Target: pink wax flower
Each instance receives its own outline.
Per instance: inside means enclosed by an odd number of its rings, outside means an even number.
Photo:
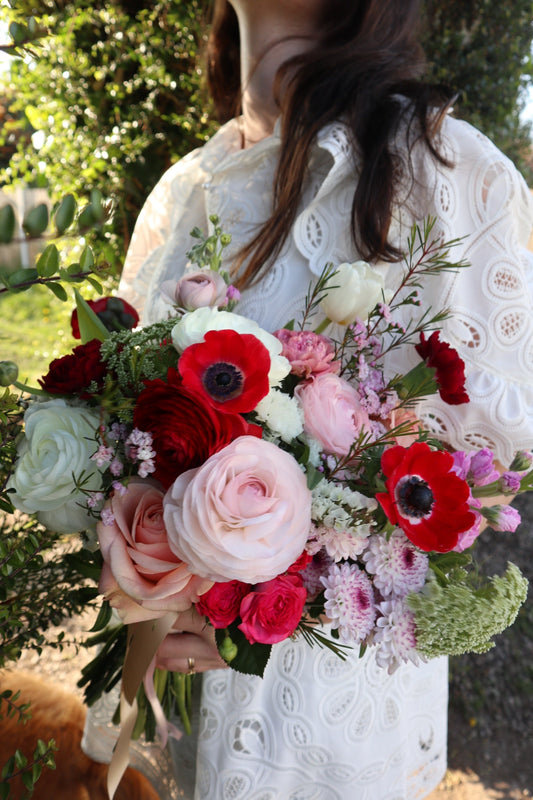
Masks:
[[[180,612],[188,609],[212,585],[211,581],[193,575],[189,569],[169,548],[163,520],[163,492],[150,482],[131,479],[125,494],[115,493],[104,509],[97,530],[101,552],[104,560],[99,587],[110,603],[117,610],[125,624],[145,620],[155,619],[170,611]]]
[[[333,343],[325,336],[309,331],[293,331],[285,329],[281,329],[273,333],[283,345],[282,355],[291,363],[291,373],[307,378],[326,372],[338,372],[340,368],[340,362],[333,360],[335,355]]]
[[[362,432],[370,432],[370,420],[361,405],[359,394],[347,381],[331,373],[321,373],[309,382],[298,385],[295,390],[295,394],[300,402],[304,415],[304,430],[320,443],[327,454],[344,456],[348,454],[354,442]]]

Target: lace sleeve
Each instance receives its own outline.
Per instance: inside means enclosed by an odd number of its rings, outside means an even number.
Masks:
[[[168,170],[164,174],[147,199],[138,217],[126,257],[119,287],[119,295],[133,305],[142,316],[149,286],[159,263],[159,253],[172,234],[173,221],[185,203],[194,181],[196,165],[200,151],[196,150],[186,156]]]
[[[415,164],[415,173],[421,181],[413,187],[413,196],[424,198],[425,212],[436,215],[440,229],[446,238],[464,237],[453,253],[453,258],[465,258],[472,266],[427,282],[422,297],[424,306],[448,307],[453,313],[443,326],[444,336],[459,352],[466,364],[469,405],[447,406],[437,396],[426,401],[419,412],[432,431],[458,448],[490,447],[504,464],[509,464],[516,450],[533,448],[533,254],[526,250],[532,226],[533,204],[530,191],[512,163],[483,135],[465,123],[450,119],[443,129],[442,148],[453,167],[435,166],[435,161]]]

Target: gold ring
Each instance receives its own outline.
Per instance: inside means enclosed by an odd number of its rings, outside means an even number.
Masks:
[[[188,672],[185,674],[189,675],[193,675],[195,672],[195,661],[194,657],[189,657],[187,660]]]

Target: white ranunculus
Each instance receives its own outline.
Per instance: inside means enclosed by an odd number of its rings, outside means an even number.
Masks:
[[[281,382],[290,372],[290,364],[286,358],[281,355],[282,343],[275,337],[263,329],[254,321],[235,313],[223,311],[208,307],[203,307],[186,314],[176,323],[171,334],[174,347],[181,353],[190,345],[203,341],[205,333],[212,330],[233,330],[241,334],[251,334],[257,337],[269,351],[271,359],[271,365],[269,373],[269,380],[270,386],[278,386]]]
[[[27,513],[37,513],[38,519],[47,527],[59,533],[72,533],[87,529],[95,524],[86,511],[86,496],[75,488],[74,477],[79,478],[82,472],[87,479],[83,487],[90,491],[100,491],[102,484],[101,473],[90,458],[95,449],[95,433],[99,425],[99,415],[88,408],[68,405],[65,400],[57,398],[30,406],[25,415],[25,435],[20,444],[14,473],[9,480],[8,487],[16,491],[10,495],[14,506]]]
[[[359,261],[352,263],[344,263],[340,264],[332,281],[335,288],[329,289],[320,304],[326,316],[333,322],[343,325],[351,324],[358,318],[364,321],[368,314],[383,297],[384,283],[382,275],[371,267],[367,262]]]

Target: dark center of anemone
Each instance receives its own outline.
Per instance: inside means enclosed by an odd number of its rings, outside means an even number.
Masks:
[[[243,373],[235,365],[224,362],[218,362],[210,365],[203,374],[202,381],[204,387],[206,391],[212,398],[218,402],[224,402],[239,396],[243,392],[244,378]]]
[[[431,511],[434,500],[434,496],[432,490],[426,482],[417,476],[410,476],[402,483],[397,492],[398,503],[402,512],[409,517],[421,518],[427,515]]]

